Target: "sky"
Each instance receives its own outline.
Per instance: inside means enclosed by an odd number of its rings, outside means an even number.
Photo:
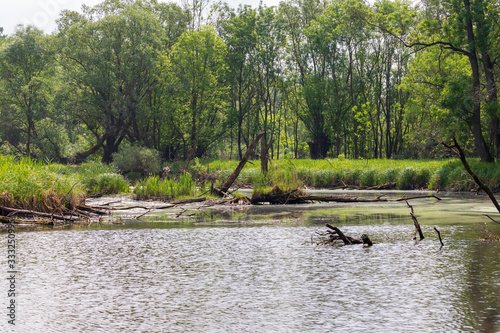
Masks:
[[[66,9],[80,11],[82,4],[92,7],[103,1],[101,0],[2,0],[0,16],[0,27],[4,27],[4,34],[9,35],[15,33],[15,27],[19,24],[29,24],[34,25],[41,29],[47,33],[53,32],[56,28],[56,21],[59,17],[60,12]],[[225,0],[229,5],[235,8],[240,4],[248,4],[256,8],[261,0]],[[267,0],[262,2],[268,6],[278,5],[281,0]],[[176,2],[180,4],[182,0],[169,0],[171,1],[158,0],[162,2]]]

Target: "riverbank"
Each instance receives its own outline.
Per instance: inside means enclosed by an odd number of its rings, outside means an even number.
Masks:
[[[476,185],[467,173],[458,159],[422,160],[389,160],[385,159],[367,160],[334,159],[314,160],[299,160],[286,159],[271,161],[269,167],[270,178],[275,180],[279,183],[286,182],[294,182],[307,187],[319,189],[350,188],[369,188],[382,187],[403,190],[414,190],[425,189],[445,191],[469,191],[477,189]],[[175,162],[167,164],[175,175],[187,169],[198,181],[221,181],[227,178],[237,165],[239,161],[217,160],[196,160],[186,167],[186,162]],[[476,173],[492,189],[500,189],[500,165],[496,163],[490,164],[481,162],[477,159],[471,158],[469,162]],[[237,181],[240,186],[251,186],[262,183],[263,179],[260,171],[260,161],[256,160],[246,164]]]
[[[135,185],[133,195],[135,199],[144,200],[160,199],[166,203],[181,199],[205,197],[210,200],[210,188],[219,186],[235,168],[238,161],[206,160],[196,160],[188,165],[184,162],[175,162],[168,165],[173,172],[162,179],[156,175],[134,183],[122,176],[116,168],[96,162],[86,163],[77,166],[44,163],[28,159],[17,159],[7,156],[0,156],[0,206],[19,210],[34,211],[49,214],[48,218],[32,219],[36,223],[51,223],[50,214],[61,216],[72,211],[73,216],[78,216],[88,197],[117,194],[130,194],[131,185]],[[325,160],[282,160],[272,161],[268,174],[264,177],[260,171],[260,161],[253,161],[246,165],[234,186],[252,189],[253,193],[268,193],[277,186],[284,191],[292,192],[298,189],[384,189],[417,190],[428,189],[438,191],[474,191],[477,187],[458,160],[365,160],[327,159]],[[497,164],[487,164],[471,159],[472,167],[488,186],[494,189],[500,188],[500,169]],[[5,219],[22,215],[20,211],[15,212],[4,209],[0,213]]]

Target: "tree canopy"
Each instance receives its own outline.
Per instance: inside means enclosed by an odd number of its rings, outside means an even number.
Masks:
[[[104,162],[110,162],[120,146],[144,146],[158,150],[164,159],[221,158],[239,158],[257,135],[265,130],[259,153],[265,168],[268,158],[321,158],[343,156],[354,158],[427,158],[447,156],[436,142],[457,136],[469,153],[490,163],[500,156],[500,114],[498,105],[500,6],[498,1],[474,0],[424,0],[415,4],[406,0],[378,0],[372,5],[360,0],[288,0],[275,7],[230,6],[222,3],[212,5],[207,1],[191,1],[182,6],[150,0],[106,0],[93,7],[84,6],[80,12],[64,11],[60,14],[57,31],[47,35],[33,26],[22,27],[13,35],[5,36],[0,28],[0,112],[3,125],[0,129],[0,153],[77,162],[96,155]]]

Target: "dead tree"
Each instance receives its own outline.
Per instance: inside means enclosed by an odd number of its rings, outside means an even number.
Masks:
[[[246,163],[255,149],[258,143],[261,138],[266,132],[260,132],[248,148],[245,154],[233,172],[228,178],[221,188],[214,188],[214,193],[222,197],[226,195],[229,189],[237,178],[244,167]]]
[[[484,191],[488,196],[492,202],[499,213],[500,213],[500,204],[499,204],[490,188],[483,183],[480,179],[474,172],[468,163],[462,148],[458,143],[455,137],[453,137],[453,144],[451,145],[441,141],[441,144],[452,151],[458,156],[466,170],[473,179],[480,189]]]
[[[326,222],[326,227],[331,230],[326,231],[329,236],[327,242],[331,243],[337,240],[342,240],[342,242],[346,245],[361,244],[365,244],[369,246],[371,246],[374,244],[365,233],[361,237],[361,239],[357,239],[350,236],[345,235],[340,229],[327,223]]]

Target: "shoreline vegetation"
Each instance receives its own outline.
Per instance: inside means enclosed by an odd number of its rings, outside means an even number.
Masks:
[[[211,193],[214,187],[218,187],[231,173],[239,161],[215,160],[195,160],[190,163],[179,161],[168,163],[169,175],[162,175],[158,172],[135,180],[128,179],[126,174],[122,176],[116,167],[95,162],[90,162],[79,165],[66,165],[45,163],[26,158],[17,159],[11,156],[0,156],[0,215],[4,223],[20,216],[29,217],[31,212],[39,212],[40,216],[31,215],[32,223],[47,224],[55,219],[64,222],[88,221],[104,212],[85,206],[85,198],[105,195],[124,194],[131,195],[137,200],[156,200],[167,201],[196,199],[201,198],[216,199]],[[271,193],[301,193],[303,189],[386,189],[415,190],[426,189],[440,191],[477,191],[477,186],[467,173],[458,159],[438,160],[352,160],[340,158],[321,160],[272,160],[268,173],[264,176],[260,170],[260,161],[249,161],[232,188],[253,188],[252,200],[242,200],[239,194],[233,193],[233,203],[251,203],[254,198],[262,198]],[[500,168],[495,164],[482,163],[477,159],[471,159],[472,167],[481,179],[493,190],[500,188]]]
[[[115,167],[97,162],[90,162],[79,165],[66,165],[46,163],[25,158],[17,159],[11,156],[0,156],[0,206],[12,208],[37,211],[52,214],[84,204],[86,197],[100,195],[131,194],[130,186],[135,185],[132,194],[139,200],[158,199],[167,201],[208,195],[212,187],[220,185],[230,174],[239,161],[215,160],[195,160],[190,163],[179,161],[167,164],[171,171],[169,175],[160,177],[158,173],[140,179],[134,184]],[[425,189],[443,191],[477,191],[477,186],[467,173],[458,159],[438,160],[353,160],[340,158],[321,160],[271,160],[269,171],[265,176],[260,173],[260,161],[251,161],[245,166],[233,187],[240,188],[253,188],[256,194],[265,194],[278,187],[285,192],[304,188],[327,189],[388,189],[411,190]],[[496,164],[482,163],[477,159],[471,159],[471,166],[482,180],[492,189],[500,189],[500,169]]]

